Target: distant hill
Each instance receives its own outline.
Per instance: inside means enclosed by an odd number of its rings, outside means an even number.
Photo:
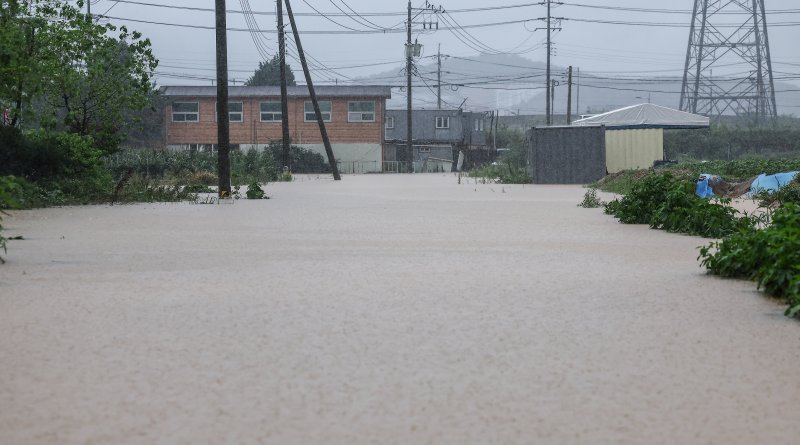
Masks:
[[[463,101],[465,109],[475,111],[501,110],[501,115],[526,114],[543,114],[545,106],[545,64],[515,55],[490,55],[485,54],[473,57],[442,57],[442,88],[443,108],[457,108]],[[679,106],[681,79],[676,77],[656,77],[633,74],[629,76],[596,74],[574,70],[573,111],[578,103],[579,114],[596,113],[647,101],[661,105],[675,108]],[[436,109],[436,58],[426,58],[416,66],[419,76],[415,76],[413,94],[414,108]],[[775,86],[777,106],[780,114],[791,114],[800,115],[800,87],[790,84],[777,82]],[[552,66],[551,78],[560,83],[555,92],[555,113],[566,113],[567,91],[566,67]],[[404,66],[399,68],[359,79],[362,83],[394,85],[400,87],[406,84]],[[405,92],[396,90],[388,106],[395,109],[404,109],[406,105]]]

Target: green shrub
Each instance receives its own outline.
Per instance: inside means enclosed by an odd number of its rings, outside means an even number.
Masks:
[[[264,199],[266,198],[264,190],[260,186],[257,182],[252,182],[254,183],[249,184],[246,194],[247,199]]]
[[[591,188],[586,191],[582,202],[578,204],[579,207],[588,208],[596,208],[604,206],[605,204],[597,195],[597,189]]]
[[[790,306],[785,314],[792,316],[800,315],[800,206],[790,203],[774,212],[771,226],[761,230],[743,230],[722,241],[714,242],[700,248],[700,254],[698,258],[710,273],[726,277],[752,279],[758,282],[758,287],[769,294],[786,300]]]
[[[649,175],[634,185],[629,193],[620,199],[614,200],[606,205],[606,213],[613,215],[625,224],[647,224],[654,228],[671,232],[715,238],[720,238],[752,225],[752,221],[746,217],[738,217],[738,212],[728,205],[730,200],[723,200],[717,204],[698,197],[694,194],[694,183],[683,180],[676,180],[671,173]]]
[[[196,200],[197,194],[188,188],[175,185],[168,185],[160,184],[148,178],[136,174],[131,177],[119,191],[116,198],[116,202],[168,202],[191,201]]]
[[[16,207],[16,202],[11,192],[17,187],[14,177],[4,177],[0,176],[0,247],[5,255],[7,252],[7,239],[3,236],[2,231],[3,230],[2,221],[3,209],[8,209]],[[0,256],[0,263],[5,263],[3,256]]]

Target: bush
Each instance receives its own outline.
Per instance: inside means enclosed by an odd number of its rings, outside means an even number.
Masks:
[[[320,154],[298,146],[290,145],[290,161],[288,166],[290,172],[299,174],[322,173],[330,173],[331,169],[325,157]],[[271,142],[267,150],[271,155],[275,165],[280,166],[282,165],[283,151],[281,142]],[[283,171],[282,166],[277,170]]]
[[[698,197],[694,193],[694,183],[675,179],[670,173],[649,175],[634,185],[628,194],[607,204],[605,212],[618,218],[624,224],[647,224],[654,228],[672,232],[716,238],[727,236],[741,229],[752,226],[751,220],[747,217],[739,218],[736,210],[729,206],[729,200],[722,200],[719,205]]]
[[[0,157],[0,175],[15,175],[14,182],[21,187],[13,192],[19,195],[18,204],[24,208],[33,206],[97,202],[107,198],[112,186],[111,174],[104,168],[101,158],[102,152],[95,147],[91,137],[67,133],[61,133],[39,130],[24,134],[14,128],[0,127],[0,138],[5,145]]]
[[[167,185],[155,183],[150,179],[136,174],[128,179],[118,192],[115,202],[174,202],[190,200],[196,200],[197,194],[192,188],[175,185]]]
[[[741,231],[720,242],[714,242],[700,248],[700,254],[698,258],[710,273],[722,276],[757,280],[759,288],[772,295],[786,300],[790,306],[785,313],[790,316],[800,315],[800,206],[790,203],[774,212],[771,225],[765,229]]]
[[[246,194],[247,199],[264,199],[266,198],[264,190],[260,186],[257,182],[252,182],[254,183],[249,184]]]
[[[588,208],[596,208],[604,206],[605,204],[597,195],[597,189],[591,188],[586,191],[582,202],[578,204],[579,207]]]

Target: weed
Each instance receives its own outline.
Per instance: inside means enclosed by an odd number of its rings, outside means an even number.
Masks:
[[[597,189],[591,188],[586,191],[582,202],[578,204],[579,207],[588,208],[596,208],[605,206],[605,202],[599,199],[597,195]]]

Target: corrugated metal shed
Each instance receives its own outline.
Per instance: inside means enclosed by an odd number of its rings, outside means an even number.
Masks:
[[[316,95],[320,97],[374,97],[391,98],[391,87],[372,85],[365,86],[337,85],[315,86]],[[185,97],[216,97],[216,86],[165,86],[160,89],[162,96]],[[277,97],[281,94],[279,86],[229,86],[229,97]],[[287,91],[288,97],[310,97],[307,85],[288,87]]]
[[[650,168],[656,160],[664,159],[663,138],[664,130],[659,128],[617,130],[606,128],[605,136],[606,146],[606,167],[608,173],[615,173],[625,170]]]
[[[528,173],[533,182],[537,184],[585,184],[597,181],[606,175],[606,162],[605,127],[542,127],[532,129],[529,134]]]

